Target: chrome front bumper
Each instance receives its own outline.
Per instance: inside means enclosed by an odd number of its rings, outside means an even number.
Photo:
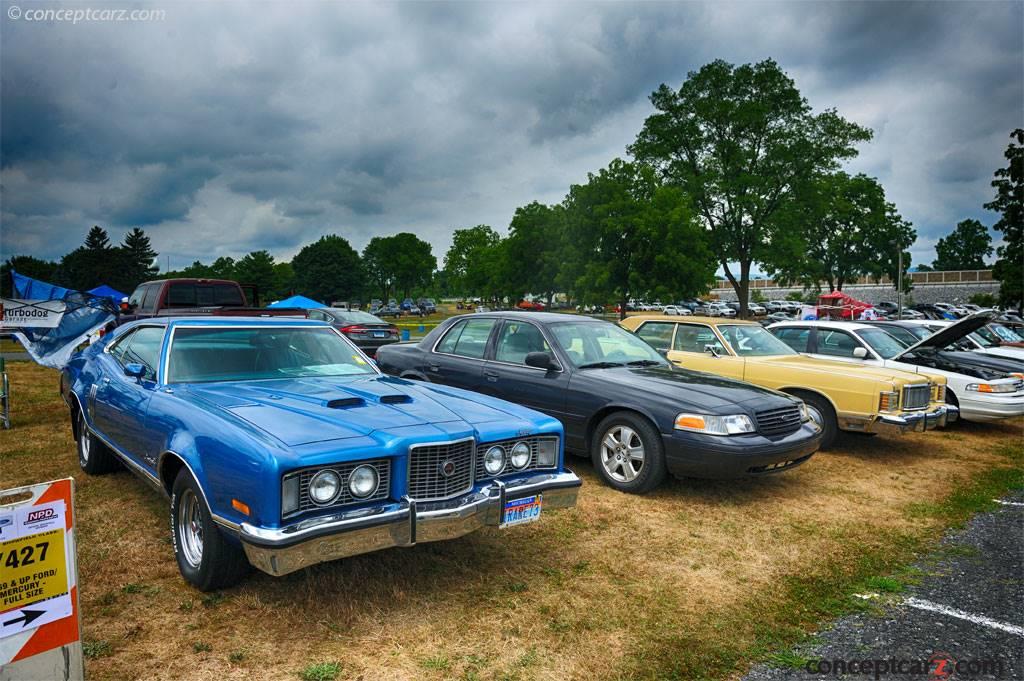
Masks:
[[[923,411],[898,415],[883,415],[876,420],[868,432],[891,432],[902,433],[910,431],[918,431],[922,432],[946,425],[956,420],[959,416],[959,409],[951,405],[945,405],[931,411]]]
[[[506,501],[542,493],[544,510],[575,506],[581,479],[569,470],[560,472],[535,472],[504,482],[494,481],[454,499],[437,502],[420,502],[404,497],[401,502],[379,507],[349,511],[302,521],[277,529],[263,528],[244,523],[240,527],[239,536],[248,559],[253,566],[271,575],[281,576],[314,564],[388,548],[457,538],[487,526],[501,526]]]

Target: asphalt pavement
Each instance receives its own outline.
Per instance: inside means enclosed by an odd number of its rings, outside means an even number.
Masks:
[[[965,679],[1024,679],[1024,493],[1016,493],[1002,499],[994,512],[978,514],[961,530],[947,536],[933,553],[915,565],[924,574],[919,584],[908,587],[903,593],[883,595],[870,593],[860,595],[879,607],[840,619],[814,637],[812,643],[797,647],[787,659],[788,665],[758,664],[744,678],[748,681],[767,681],[799,679],[933,679],[937,681]]]

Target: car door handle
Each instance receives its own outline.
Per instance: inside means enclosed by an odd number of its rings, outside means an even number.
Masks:
[[[430,362],[428,365],[430,371],[435,372],[439,371],[440,365],[439,363],[435,362]]]
[[[486,370],[482,373],[486,379],[491,382],[495,382],[499,379],[499,374],[494,371]]]

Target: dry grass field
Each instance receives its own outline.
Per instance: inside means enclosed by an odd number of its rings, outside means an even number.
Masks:
[[[1021,420],[986,426],[961,424],[946,430],[895,438],[846,438],[836,451],[820,454],[800,469],[772,478],[734,482],[672,481],[647,497],[624,496],[600,484],[588,461],[569,461],[585,480],[578,508],[549,514],[538,523],[508,531],[488,530],[454,541],[386,551],[319,566],[277,580],[255,572],[240,587],[208,596],[195,591],[180,579],[171,551],[166,500],[127,472],[88,478],[78,468],[65,409],[57,393],[57,373],[26,363],[11,364],[15,429],[0,432],[0,488],[72,475],[76,480],[81,594],[88,676],[92,679],[592,679],[733,678],[755,660],[766,660],[836,614],[861,606],[850,595],[873,581],[913,580],[914,574],[901,568],[943,533],[1007,489],[1024,485]]]

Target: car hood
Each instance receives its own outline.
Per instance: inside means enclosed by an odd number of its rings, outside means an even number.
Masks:
[[[902,357],[917,350],[928,348],[940,350],[976,331],[992,321],[998,314],[994,312],[981,311],[968,316],[936,332],[892,358],[898,360]]]
[[[635,392],[644,391],[661,398],[669,398],[675,403],[693,403],[715,410],[755,400],[775,399],[793,401],[788,397],[775,391],[737,380],[697,371],[673,367],[618,367],[603,369],[587,369],[578,371],[577,375],[606,381],[610,384],[629,388]]]
[[[850,376],[871,378],[886,381],[890,381],[900,378],[911,378],[901,370],[889,369],[867,365],[852,364],[848,362],[822,359],[800,355],[778,355],[763,357],[746,357],[747,362],[752,362],[770,364],[777,367],[808,371],[830,376]]]
[[[179,396],[203,408],[220,410],[241,419],[289,446],[367,436],[375,431],[444,423],[461,423],[470,426],[498,421],[509,422],[523,419],[522,410],[512,405],[503,410],[499,401],[486,399],[472,400],[452,390],[435,390],[432,386],[384,376],[309,378],[227,383],[191,384],[178,391]]]

